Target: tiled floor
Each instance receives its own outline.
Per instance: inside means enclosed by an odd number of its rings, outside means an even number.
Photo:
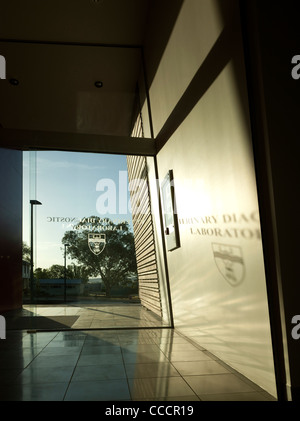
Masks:
[[[6,340],[0,340],[0,400],[27,401],[149,401],[155,400],[168,401],[195,401],[204,400],[257,401],[274,400],[271,396],[254,384],[226,366],[199,346],[195,345],[175,331],[167,328],[159,329],[103,330],[69,331],[28,333],[24,331],[8,331]]]

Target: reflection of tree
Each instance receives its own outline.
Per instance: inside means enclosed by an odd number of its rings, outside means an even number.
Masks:
[[[31,250],[30,246],[27,245],[26,242],[23,242],[22,245],[22,259],[26,261],[30,261],[31,259]]]
[[[56,264],[51,266],[51,267],[47,269],[37,268],[34,273],[36,279],[63,279],[65,275],[65,268],[61,265]],[[66,279],[81,279],[85,283],[87,283],[89,278],[89,271],[85,268],[81,266],[72,265],[68,265],[66,269]]]
[[[82,279],[84,283],[87,283],[89,279],[89,270],[86,268],[82,266],[76,266],[74,263],[73,265],[69,265],[67,268],[67,273],[69,273],[69,278],[74,279]]]
[[[66,232],[62,240],[62,244],[68,244],[67,250],[67,254],[88,272],[90,276],[101,276],[106,289],[106,295],[110,297],[112,287],[125,283],[128,276],[137,273],[134,243],[134,238],[127,222],[120,224],[115,224],[107,218],[99,224],[99,218],[95,217],[89,217],[77,225],[76,230]],[[99,255],[95,255],[90,249],[88,243],[88,233],[101,233],[106,235],[106,242],[104,250]]]

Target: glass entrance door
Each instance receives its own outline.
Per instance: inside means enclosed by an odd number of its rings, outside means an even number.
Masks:
[[[27,271],[23,281],[23,319],[24,327],[30,318],[30,328],[55,330],[68,329],[91,329],[133,327],[161,327],[169,324],[168,316],[147,310],[140,299],[139,280],[128,176],[126,156],[50,151],[24,152],[23,257],[23,265]]]

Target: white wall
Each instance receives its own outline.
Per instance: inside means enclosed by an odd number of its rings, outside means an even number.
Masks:
[[[174,170],[175,190],[179,221],[181,247],[167,254],[175,327],[272,394],[276,395],[273,361],[269,322],[259,218],[249,119],[245,105],[247,97],[240,32],[235,33],[235,55],[159,153],[157,159],[160,181],[164,178],[168,170]],[[150,89],[154,133],[158,133],[216,40],[226,25],[216,0],[185,0]],[[155,175],[151,167],[149,173],[152,180],[151,196],[155,198],[154,181]],[[232,253],[237,258],[225,261],[224,252]],[[157,206],[153,203],[157,223],[158,221]],[[226,3],[233,6],[238,4],[235,0]],[[159,258],[162,262],[162,253]]]

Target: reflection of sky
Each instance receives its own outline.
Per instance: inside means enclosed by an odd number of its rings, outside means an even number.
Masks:
[[[30,245],[30,228],[29,199],[36,199],[42,202],[42,206],[34,206],[37,218],[34,227],[35,235],[34,240],[37,245],[35,252],[36,267],[48,267],[54,264],[63,264],[63,254],[61,240],[66,230],[70,229],[71,225],[64,222],[47,222],[54,218],[60,217],[71,218],[75,217],[78,219],[91,216],[104,217],[109,217],[115,222],[127,220],[131,223],[131,214],[118,214],[120,198],[129,201],[129,191],[124,192],[124,182],[122,178],[122,191],[119,193],[119,172],[123,170],[122,177],[127,168],[126,156],[49,151],[39,151],[32,153],[24,152],[24,167],[23,218],[23,239]],[[104,193],[109,197],[107,189],[103,192],[95,190],[100,179],[109,179],[114,181],[116,188],[116,214],[99,214],[96,205],[97,199]],[[36,155],[36,176],[32,164],[34,160],[29,158]]]

